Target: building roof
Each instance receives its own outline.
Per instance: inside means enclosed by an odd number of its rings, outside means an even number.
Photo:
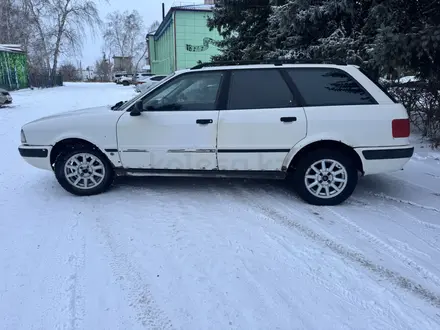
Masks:
[[[214,5],[210,4],[200,4],[198,5],[194,4],[192,5],[188,5],[172,6],[170,10],[174,8],[176,10],[197,11],[212,11],[212,10],[214,7]]]
[[[0,44],[0,51],[7,52],[20,53],[24,53],[24,51],[21,45],[17,44]]]
[[[154,35],[154,39],[156,40],[160,38],[164,32],[172,22],[172,13],[176,11],[182,11],[205,12],[211,12],[214,7],[214,5],[208,4],[201,4],[197,5],[185,5],[175,6],[171,7],[159,26],[154,33],[150,33],[147,35]]]

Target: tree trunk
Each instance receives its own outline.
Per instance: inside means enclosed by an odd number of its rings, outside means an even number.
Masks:
[[[66,21],[69,11],[68,12],[68,7],[70,3],[70,0],[67,0],[65,5],[63,9],[62,15],[59,21],[58,31],[56,40],[54,53],[53,64],[51,72],[51,80],[52,86],[55,86],[55,81],[57,74],[58,58],[60,54],[60,47],[62,38],[64,33],[64,29]]]

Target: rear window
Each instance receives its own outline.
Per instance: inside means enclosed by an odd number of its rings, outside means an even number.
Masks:
[[[338,69],[328,68],[296,68],[294,69],[287,69],[288,73],[297,87],[305,102],[305,106],[326,106],[349,105],[359,105],[378,104],[372,97],[360,84],[344,71]]]

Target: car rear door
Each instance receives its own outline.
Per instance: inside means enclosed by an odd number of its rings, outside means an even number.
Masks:
[[[230,74],[230,80],[227,106],[226,110],[221,110],[219,115],[218,130],[217,152],[219,170],[262,171],[281,171],[283,162],[292,147],[306,136],[307,123],[304,110],[296,99],[288,80],[277,67],[266,69],[241,69],[233,70]]]

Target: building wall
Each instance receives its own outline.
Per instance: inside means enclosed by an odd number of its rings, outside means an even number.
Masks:
[[[211,12],[205,11],[176,10],[168,17],[168,21],[161,26],[156,32],[154,36],[149,35],[149,45],[151,72],[154,74],[168,74],[178,70],[192,67],[196,65],[198,61],[207,62],[211,61],[211,56],[219,54],[219,50],[211,42],[222,39],[216,30],[210,31],[207,26],[207,19]]]
[[[168,22],[165,24],[163,29],[157,30],[154,36],[149,36],[149,44],[151,72],[154,74],[168,74],[176,70],[175,66],[174,43],[174,26],[173,22],[175,13],[173,13]]]
[[[3,51],[0,51],[0,87],[10,90],[14,89],[27,88],[28,86],[28,75],[27,58],[24,53],[19,53]]]
[[[222,39],[216,30],[209,31],[207,24],[207,18],[213,13],[204,11],[176,11],[176,37],[177,69],[183,69],[192,67],[196,65],[198,61],[207,62],[211,62],[211,56],[219,54],[219,50],[212,43],[213,40],[217,41]]]

